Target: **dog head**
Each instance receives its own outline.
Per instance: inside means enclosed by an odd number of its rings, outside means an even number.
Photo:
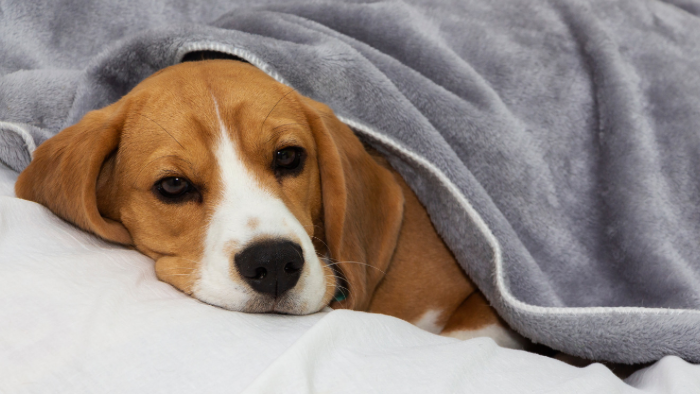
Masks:
[[[331,306],[364,310],[391,258],[401,224],[403,196],[391,172],[376,163],[349,128],[340,122],[328,107],[298,94],[247,63],[229,60],[213,60],[175,65],[150,76],[115,104],[90,113],[40,146],[16,183],[16,196],[43,204],[64,219],[107,240],[134,247],[154,260],[158,278],[206,303],[232,310],[253,312],[312,313],[331,303],[338,289],[347,297]]]

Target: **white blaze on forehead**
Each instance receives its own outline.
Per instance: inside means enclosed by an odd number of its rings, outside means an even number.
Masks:
[[[287,292],[284,297],[291,297],[297,306],[295,310],[282,311],[292,313],[310,313],[323,308],[322,301],[326,288],[323,270],[312,243],[303,227],[280,199],[264,189],[248,168],[237,150],[221,117],[216,99],[212,96],[218,119],[220,131],[219,140],[214,150],[219,172],[219,184],[211,188],[220,190],[219,201],[210,220],[205,239],[205,247],[200,269],[200,277],[194,287],[194,296],[205,302],[233,310],[243,310],[247,302],[256,299],[259,295],[248,286],[232,267],[234,255],[245,248],[251,240],[267,238],[288,240],[299,243],[302,248],[305,261],[301,276],[296,286]],[[247,225],[251,219],[259,224],[253,229]]]

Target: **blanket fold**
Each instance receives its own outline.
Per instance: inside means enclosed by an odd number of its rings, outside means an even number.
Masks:
[[[516,0],[494,3],[484,0],[449,2],[412,1],[307,3],[237,1],[209,0],[206,7],[191,7],[165,0],[131,1],[120,3],[72,1],[66,7],[90,6],[90,16],[75,18],[64,11],[57,16],[60,23],[42,24],[55,9],[48,0],[27,13],[21,0],[4,3],[0,20],[0,160],[18,172],[28,164],[32,149],[63,128],[77,122],[86,112],[113,103],[151,73],[180,61],[188,53],[205,50],[227,53],[245,60],[303,94],[326,104],[364,140],[384,153],[424,203],[436,228],[459,262],[511,327],[532,340],[578,356],[627,363],[649,362],[670,354],[700,363],[700,136],[700,5],[696,0],[670,2],[648,1],[566,0],[534,3]],[[133,17],[145,6],[152,14]]]

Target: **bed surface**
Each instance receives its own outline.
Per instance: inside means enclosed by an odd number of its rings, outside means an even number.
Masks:
[[[700,179],[697,175],[700,160],[700,0],[561,0],[545,2],[470,0],[341,1],[213,0],[190,2],[167,0],[68,0],[4,0],[0,17],[0,161],[18,172],[29,163],[33,149],[92,110],[112,104],[148,76],[199,51],[223,52],[249,62],[280,82],[329,107],[367,143],[382,153],[422,201],[435,227],[460,264],[503,319],[523,336],[571,355],[620,363],[647,363],[672,355],[700,363]]]
[[[521,351],[500,348],[488,338],[460,341],[427,333],[403,321],[387,316],[347,311],[326,311],[308,316],[261,315],[230,312],[198,302],[156,279],[151,260],[136,252],[106,243],[58,219],[43,206],[14,198],[12,188],[17,174],[0,164],[0,393],[220,393],[268,393],[291,392],[375,393],[466,392],[495,393],[681,393],[700,392],[700,368],[671,355],[621,381],[600,363],[579,369],[556,360]]]
[[[9,0],[0,5],[0,161],[18,172],[29,162],[33,149],[87,112],[112,103],[149,75],[198,51],[224,52],[245,60],[298,91],[329,106],[368,143],[384,154],[423,201],[438,231],[462,265],[504,319],[526,337],[574,355],[618,362],[657,362],[622,381],[599,363],[582,369],[529,353],[502,349],[486,338],[463,342],[435,336],[391,317],[344,311],[328,311],[304,317],[243,314],[217,309],[187,297],[154,278],[153,262],[139,253],[100,241],[62,221],[41,206],[11,197],[16,172],[0,167],[0,393],[163,392],[575,392],[700,392],[700,368],[670,354],[700,363],[700,180],[697,176],[700,120],[700,0],[563,0],[544,2],[469,0],[344,1],[204,0],[195,3],[169,0],[69,0]]]

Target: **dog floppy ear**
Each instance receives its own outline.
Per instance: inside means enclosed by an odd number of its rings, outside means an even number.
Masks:
[[[88,113],[80,122],[63,130],[37,148],[29,165],[19,176],[15,186],[16,197],[37,202],[46,206],[60,217],[107,240],[122,244],[132,244],[131,235],[121,223],[102,216],[98,208],[97,183],[106,160],[117,148],[120,140],[125,111],[119,111],[121,103],[116,103],[105,108]],[[99,183],[108,182],[103,175]]]
[[[330,256],[348,284],[345,300],[333,302],[332,307],[360,310],[367,310],[374,290],[383,277],[394,253],[402,221],[404,200],[401,189],[391,172],[377,163],[368,153],[349,127],[338,120],[327,106],[309,99],[304,99],[308,111],[307,118],[312,128],[317,147],[322,194],[325,237]]]

